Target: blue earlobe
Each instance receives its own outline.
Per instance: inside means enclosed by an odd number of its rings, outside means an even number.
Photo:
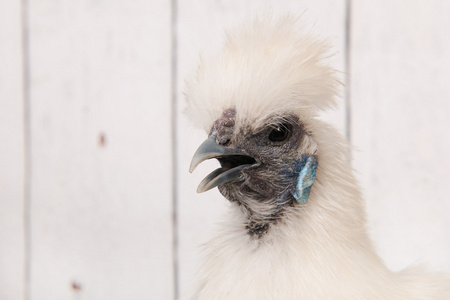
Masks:
[[[309,198],[310,190],[315,180],[316,176],[316,171],[318,163],[317,159],[315,155],[305,157],[299,162],[298,167],[300,170],[296,184],[295,189],[291,192],[297,202],[301,204],[305,204]]]

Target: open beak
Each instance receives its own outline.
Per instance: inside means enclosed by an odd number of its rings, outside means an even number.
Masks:
[[[221,165],[221,167],[212,172],[203,179],[197,188],[197,192],[200,193],[207,191],[222,184],[230,182],[242,180],[243,178],[242,174],[243,170],[259,165],[258,161],[241,150],[234,148],[227,148],[217,144],[215,135],[212,135],[202,143],[193,156],[190,166],[189,172],[193,172],[198,165],[202,162],[209,159],[214,158],[218,159]]]

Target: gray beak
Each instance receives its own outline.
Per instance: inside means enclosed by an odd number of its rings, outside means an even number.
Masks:
[[[207,191],[222,184],[235,181],[243,180],[243,170],[259,165],[259,162],[254,158],[243,151],[235,148],[224,147],[216,143],[216,136],[212,135],[202,143],[193,156],[190,166],[189,172],[193,172],[198,165],[202,162],[209,159],[214,158],[218,159],[221,164],[221,168],[217,169],[204,178],[199,185],[196,192],[201,193]]]

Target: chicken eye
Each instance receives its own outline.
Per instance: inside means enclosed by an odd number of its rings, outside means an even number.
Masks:
[[[281,142],[286,140],[290,137],[291,131],[291,126],[288,124],[281,124],[281,125],[276,128],[275,128],[270,132],[269,137],[268,137],[270,141],[275,142]]]

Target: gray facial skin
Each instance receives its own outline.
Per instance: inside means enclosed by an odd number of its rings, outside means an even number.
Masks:
[[[267,126],[253,130],[249,128],[241,128],[236,132],[235,123],[236,113],[235,109],[226,109],[220,118],[216,120],[212,127],[208,140],[202,145],[194,156],[191,167],[191,171],[200,163],[206,159],[217,158],[222,167],[208,175],[199,186],[199,191],[202,192],[217,186],[222,195],[230,201],[239,204],[246,215],[248,221],[246,225],[248,234],[256,238],[261,238],[269,229],[271,224],[277,223],[285,212],[288,206],[299,205],[293,195],[298,187],[299,175],[302,165],[298,163],[315,154],[313,153],[302,153],[301,146],[308,134],[296,117],[290,116],[281,120],[275,116],[267,121]],[[312,181],[315,177],[315,167],[314,169]],[[309,186],[307,192],[309,196]]]

